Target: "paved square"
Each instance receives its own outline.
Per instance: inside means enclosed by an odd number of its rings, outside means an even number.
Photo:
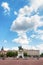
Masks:
[[[40,60],[35,59],[31,59],[31,58],[27,60],[25,59],[18,59],[20,60],[14,59],[9,59],[1,60],[0,58],[0,65],[43,65],[43,58],[38,59]]]

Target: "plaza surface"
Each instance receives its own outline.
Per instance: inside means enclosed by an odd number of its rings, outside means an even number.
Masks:
[[[0,59],[0,65],[43,65],[43,58],[40,58],[39,60],[35,58],[36,59],[32,58],[34,59],[30,58],[28,59],[17,59],[19,60],[15,59],[6,59],[4,60]]]

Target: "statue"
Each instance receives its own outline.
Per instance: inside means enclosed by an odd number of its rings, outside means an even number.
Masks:
[[[23,48],[21,46],[17,47],[19,48],[18,53],[17,59],[18,58],[24,58],[23,52]]]

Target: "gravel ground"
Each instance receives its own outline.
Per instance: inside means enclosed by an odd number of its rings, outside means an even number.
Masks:
[[[40,60],[29,58],[31,59],[17,59],[19,60],[15,59],[6,59],[4,60],[0,59],[0,65],[43,65],[43,58],[38,59]]]

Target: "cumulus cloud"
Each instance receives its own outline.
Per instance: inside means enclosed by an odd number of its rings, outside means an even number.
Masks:
[[[23,48],[34,49],[39,49],[40,51],[39,46],[38,44],[35,48],[35,46],[31,46],[27,45],[32,41],[29,40],[31,39],[27,37],[26,32],[33,30],[34,30],[35,33],[37,33],[37,35],[34,35],[34,34],[30,37],[33,38],[41,38],[39,39],[43,40],[43,30],[37,28],[43,26],[43,23],[41,19],[43,18],[43,17],[39,16],[37,11],[39,7],[43,4],[43,1],[42,0],[38,1],[40,0],[33,0],[33,3],[31,0],[31,6],[29,6],[27,5],[22,8],[20,8],[18,12],[13,12],[18,15],[17,16],[17,17],[12,23],[10,30],[14,32],[17,32],[19,37],[15,39],[12,40],[12,42],[20,43],[21,44]],[[33,15],[31,15],[33,11],[37,12]],[[40,34],[40,35],[39,36],[39,34]],[[41,47],[40,46],[40,48],[41,48]]]
[[[30,40],[31,39],[28,39],[26,35],[24,33],[22,34],[17,38],[12,40],[12,42],[14,42],[18,43],[22,45],[29,44]]]
[[[38,35],[37,39],[38,38],[43,41],[43,34],[42,34]]]
[[[40,39],[43,40],[43,35],[41,35]]]
[[[31,22],[34,22],[34,31],[37,32],[40,30],[37,28],[43,26],[43,22],[41,22],[41,17],[40,16],[36,14],[37,15],[32,16],[31,18]]]
[[[30,49],[31,50],[38,50],[35,46],[31,46],[31,45],[26,44],[21,46],[25,49],[29,49],[28,50]]]
[[[35,31],[39,34],[43,34],[43,30],[37,30]]]
[[[5,14],[9,14],[10,10],[9,4],[6,2],[2,2],[1,6],[4,8],[4,12]]]
[[[19,17],[15,20],[14,20],[11,26],[11,30],[13,31],[20,32],[26,32],[27,30],[31,30],[33,28],[34,24],[33,21],[31,24],[31,19],[28,17]]]
[[[33,9],[34,8],[35,8],[36,10],[37,6],[39,7],[42,3],[43,1],[42,0],[38,1],[40,0],[34,0],[36,1],[33,0],[33,2],[31,0],[32,5],[30,6],[27,5],[22,8],[19,9],[18,14],[16,11],[13,13],[17,14],[17,17],[13,22],[11,26],[11,29],[12,31],[21,32],[19,33],[24,32],[28,32],[26,31],[34,29],[34,31],[38,32],[37,28],[41,26],[43,26],[43,22],[41,22],[41,18],[43,18],[43,17],[39,16],[37,13],[32,16],[31,13],[32,15]],[[37,5],[35,4],[34,3],[37,3]],[[38,3],[39,1],[39,5]],[[34,7],[33,7],[33,6],[34,6]],[[35,7],[35,6],[36,6],[36,7]]]
[[[41,33],[42,34],[37,33],[39,34],[33,34],[30,36],[33,40],[34,38],[37,39],[41,39],[39,40],[43,41],[43,34]]]
[[[8,48],[4,48],[5,51],[11,50]]]
[[[18,50],[18,47],[13,47],[12,50]]]
[[[18,14],[20,15],[18,16],[30,16],[33,10],[32,7],[30,7],[26,5],[27,6],[25,6],[19,10]]]
[[[43,43],[42,43],[38,45],[37,46],[37,47],[40,51],[41,54],[43,51]]]
[[[38,8],[42,5],[43,8],[43,0],[31,0],[31,6],[33,9],[34,10],[37,12]]]
[[[43,26],[43,22],[41,22],[41,17],[37,15],[33,15],[35,16],[28,17],[22,16],[24,17],[20,16],[19,16],[15,19],[17,20],[14,20],[11,26],[11,30],[15,32],[15,31],[19,33],[24,32],[26,32],[32,30],[32,29],[36,32],[38,32],[37,28],[41,26]]]

